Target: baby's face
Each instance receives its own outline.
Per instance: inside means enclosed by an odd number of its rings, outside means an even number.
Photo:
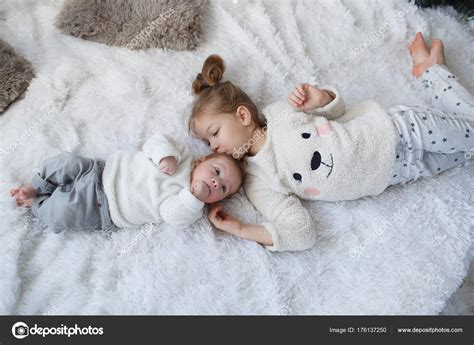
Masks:
[[[220,155],[197,163],[191,175],[191,185],[197,182],[201,182],[208,191],[208,196],[200,200],[206,203],[212,203],[220,201],[238,191],[242,183],[242,175],[240,170],[236,164],[230,160],[233,158]]]

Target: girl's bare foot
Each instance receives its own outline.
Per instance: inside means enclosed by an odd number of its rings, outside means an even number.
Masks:
[[[441,40],[437,39],[432,39],[432,46],[429,51],[428,48],[421,33],[419,31],[415,37],[409,48],[410,53],[413,59],[413,65],[412,74],[417,78],[423,74],[428,68],[436,64],[445,64],[444,51],[443,44]]]
[[[37,193],[35,189],[34,189],[32,185],[25,185],[19,188],[15,188],[10,190],[10,195],[15,198],[16,202],[18,206],[27,206],[31,207],[31,205],[34,199],[37,195]]]
[[[414,64],[417,64],[425,62],[428,58],[430,53],[428,48],[421,33],[422,32],[417,32],[414,39],[413,40],[409,47],[409,50],[414,62]]]
[[[432,39],[432,46],[430,50],[430,59],[434,60],[433,61],[433,64],[446,64],[445,60],[444,51],[444,46],[442,40],[438,39]]]

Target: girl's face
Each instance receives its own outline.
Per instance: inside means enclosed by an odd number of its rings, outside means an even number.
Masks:
[[[242,147],[248,142],[251,137],[253,128],[250,113],[246,114],[248,111],[245,107],[241,106],[237,110],[236,114],[203,114],[195,120],[195,132],[201,139],[208,143],[212,150],[219,153],[230,155],[236,159],[240,159],[244,154]]]

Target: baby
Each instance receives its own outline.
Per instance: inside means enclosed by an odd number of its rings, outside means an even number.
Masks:
[[[243,173],[239,162],[231,157],[223,154],[212,154],[194,161],[188,149],[165,136],[153,136],[146,141],[142,151],[130,151],[120,150],[111,155],[106,161],[84,158],[73,153],[65,152],[44,161],[38,174],[33,177],[32,184],[10,190],[10,195],[16,199],[17,204],[31,207],[32,213],[56,233],[66,229],[109,229],[119,227],[136,227],[149,222],[164,222],[179,227],[185,227],[193,223],[202,216],[202,211],[205,204],[219,201],[237,192],[242,183]]]

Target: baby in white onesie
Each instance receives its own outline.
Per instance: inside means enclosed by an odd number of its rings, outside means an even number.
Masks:
[[[238,191],[242,183],[243,173],[238,161],[224,154],[212,154],[194,161],[187,147],[164,136],[158,135],[150,138],[145,142],[142,151],[130,151],[120,150],[111,155],[106,161],[81,157],[73,153],[65,152],[44,161],[38,173],[33,177],[32,184],[10,190],[18,205],[30,206],[34,215],[56,232],[66,229],[105,229],[117,227],[135,227],[151,222],[163,222],[180,227],[185,227],[193,223],[201,217],[204,205],[222,200]]]

